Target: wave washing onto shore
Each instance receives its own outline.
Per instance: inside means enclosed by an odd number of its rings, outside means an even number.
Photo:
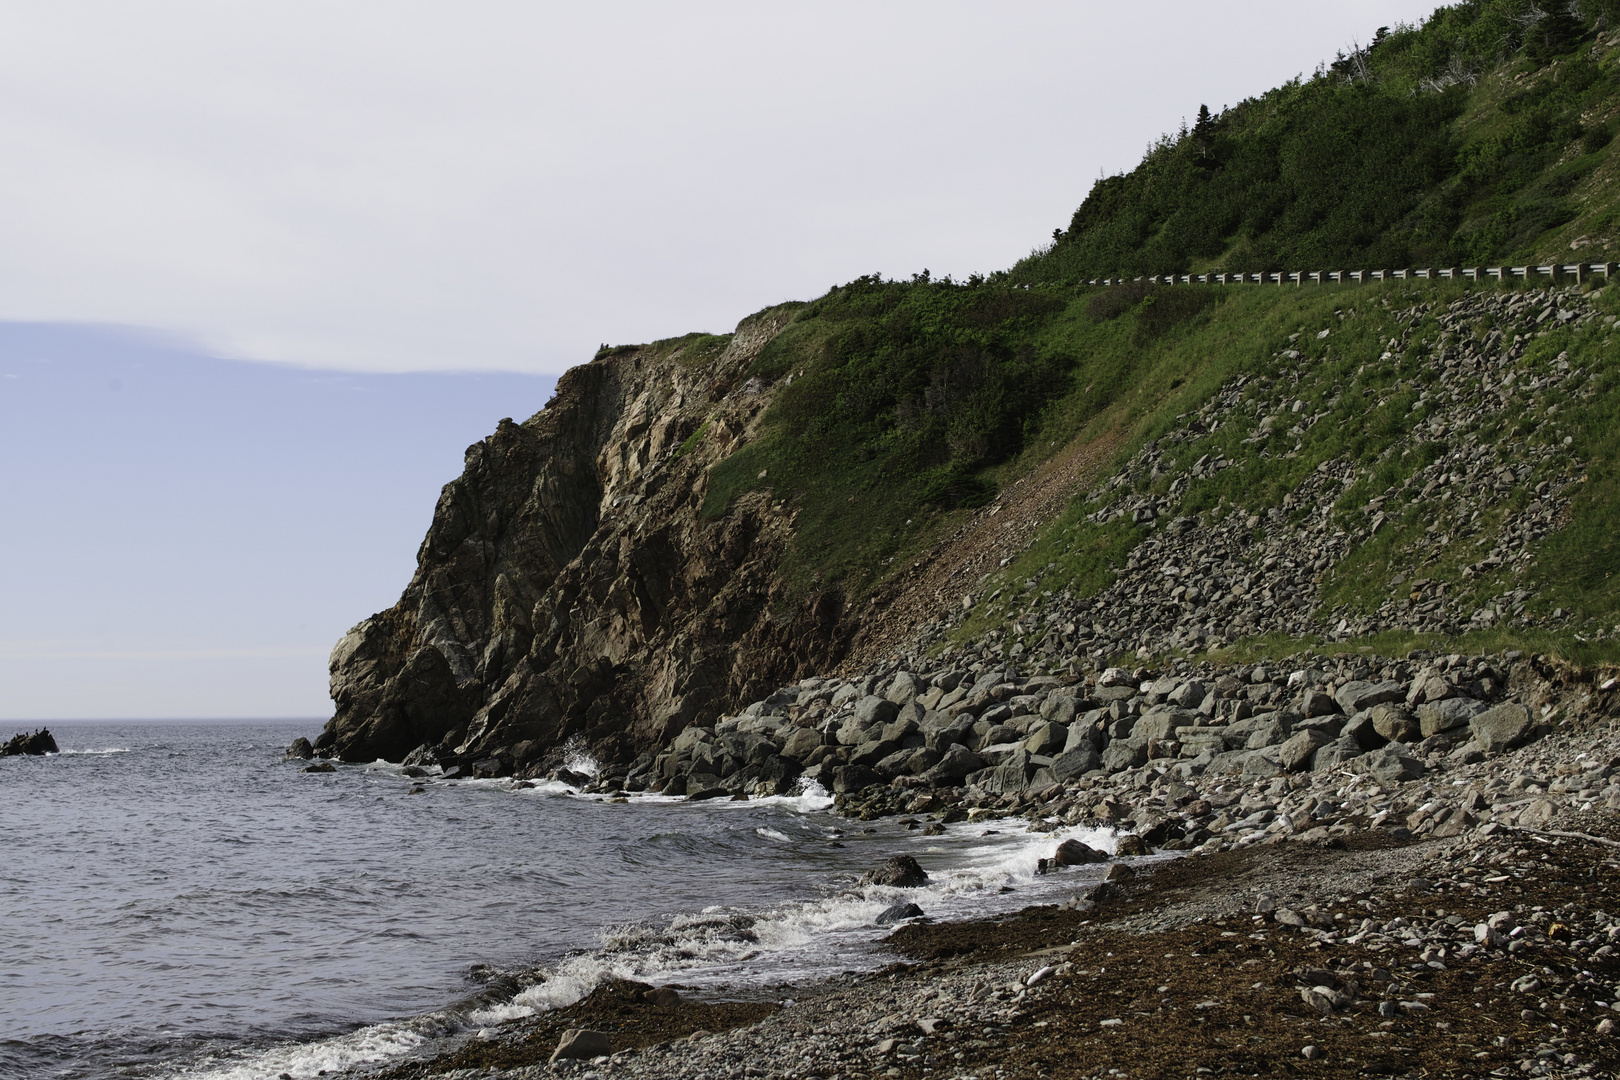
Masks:
[[[955,919],[999,913],[1068,896],[1101,876],[1096,869],[1039,875],[1036,864],[1069,837],[1112,854],[1118,837],[1110,828],[1067,827],[1050,833],[1002,833],[978,823],[958,823],[939,836],[898,838],[930,871],[931,883],[921,887],[858,886],[850,874],[822,885],[828,895],[754,910],[716,906],[659,921],[611,925],[600,931],[600,948],[572,955],[551,966],[515,973],[519,981],[532,983],[506,1000],[490,1000],[411,1021],[382,1024],[326,1042],[287,1048],[243,1066],[187,1075],[188,1080],[259,1080],[285,1072],[297,1079],[420,1052],[433,1039],[499,1024],[576,1003],[607,980],[624,979],[655,984],[675,982],[699,992],[762,993],[805,982],[878,967],[891,958],[873,946],[894,927],[876,925],[877,916],[895,903],[914,902],[935,919]],[[809,793],[764,800],[806,816],[822,814],[833,800],[815,786]],[[588,799],[565,785],[547,783],[530,790],[537,794]],[[772,842],[790,843],[793,839],[776,828],[758,827],[754,832]],[[814,825],[831,836],[841,835],[842,820],[829,818]]]

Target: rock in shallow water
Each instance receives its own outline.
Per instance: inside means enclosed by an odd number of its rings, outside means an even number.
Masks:
[[[873,920],[878,925],[889,925],[909,919],[923,917],[925,912],[917,905],[909,902],[902,902],[891,905],[883,911]]]
[[[893,887],[917,887],[928,883],[929,878],[914,858],[908,855],[898,855],[890,858],[880,868],[866,873],[860,880],[859,885],[885,885]]]

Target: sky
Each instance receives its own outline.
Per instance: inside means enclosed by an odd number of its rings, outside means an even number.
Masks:
[[[1421,20],[1434,5],[1390,0],[1158,4],[770,3],[619,4],[346,2],[62,3],[9,6],[0,50],[0,582],[0,718],[321,716],[327,713],[325,654],[350,624],[392,603],[407,581],[439,487],[459,473],[462,451],[504,416],[527,417],[544,402],[556,375],[608,345],[731,328],[748,313],[869,273],[963,275],[1008,267],[1063,226],[1098,176],[1131,169],[1151,142],[1195,115],[1261,93],[1395,22]]]

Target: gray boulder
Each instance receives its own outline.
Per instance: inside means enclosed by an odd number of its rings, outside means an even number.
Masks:
[[[1363,746],[1352,736],[1348,735],[1319,747],[1312,760],[1312,768],[1318,770],[1336,768],[1344,765],[1367,752],[1367,748]]]
[[[823,737],[819,731],[807,728],[798,728],[786,739],[781,751],[782,756],[802,761],[814,750],[823,744]]]
[[[1426,774],[1426,767],[1415,758],[1405,753],[1400,747],[1390,746],[1363,755],[1350,763],[1350,767],[1359,772],[1364,772],[1383,782],[1395,782],[1419,779]]]
[[[1310,768],[1314,757],[1318,750],[1330,742],[1331,738],[1327,733],[1315,728],[1307,728],[1292,736],[1278,748],[1278,763],[1284,771],[1294,772]]]
[[[872,739],[859,745],[851,751],[848,760],[850,765],[875,766],[878,762],[902,749],[898,743],[880,739]]]
[[[1068,728],[1056,723],[1048,722],[1038,726],[1024,742],[1024,746],[1031,754],[1050,755],[1061,753],[1068,738]]]
[[[901,671],[895,675],[886,688],[883,696],[898,706],[902,706],[913,701],[925,688],[924,682],[915,675],[906,671]]]
[[[1372,712],[1372,722],[1375,732],[1389,742],[1404,743],[1415,741],[1420,737],[1421,729],[1415,718],[1405,708],[1392,704],[1384,704],[1374,708]]]
[[[553,1063],[566,1059],[588,1059],[610,1055],[612,1051],[609,1036],[603,1032],[585,1029],[566,1029],[549,1060]]]
[[[1454,696],[1418,705],[1416,709],[1421,735],[1425,738],[1465,726],[1472,717],[1486,710],[1486,705],[1471,698]]]
[[[1468,722],[1474,740],[1482,751],[1489,753],[1501,752],[1523,740],[1530,730],[1532,720],[1530,712],[1521,704],[1514,702],[1505,702],[1471,717]]]
[[[899,711],[899,704],[884,698],[869,694],[856,703],[854,716],[862,725],[867,726],[887,724],[895,719]]]
[[[1067,751],[1055,757],[1050,768],[1058,781],[1070,780],[1102,767],[1101,755],[1087,743],[1080,748]]]
[[[1398,703],[1404,700],[1406,690],[1401,683],[1396,681],[1373,682],[1361,680],[1354,680],[1345,684],[1335,693],[1334,697],[1344,713],[1350,715],[1371,709],[1378,705]]]
[[[1115,740],[1101,753],[1101,767],[1110,772],[1117,772],[1127,769],[1140,767],[1146,763],[1148,753],[1146,743],[1137,743],[1133,740]]]
[[[1375,749],[1385,744],[1388,740],[1378,732],[1373,723],[1372,711],[1363,711],[1352,716],[1345,724],[1340,733],[1341,738],[1351,739],[1364,751]]]
[[[850,764],[835,768],[833,775],[833,791],[838,794],[849,794],[883,782],[882,778],[873,770],[867,766]]]
[[[933,786],[958,785],[966,776],[983,768],[985,763],[977,754],[960,744],[954,744],[944,751],[943,755],[935,765],[922,775],[923,779]]]

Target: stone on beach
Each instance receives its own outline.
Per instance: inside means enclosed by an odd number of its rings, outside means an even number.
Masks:
[[[587,1059],[609,1055],[611,1051],[611,1044],[608,1035],[602,1032],[586,1029],[568,1029],[563,1034],[550,1059],[551,1063],[570,1058],[582,1058]]]

